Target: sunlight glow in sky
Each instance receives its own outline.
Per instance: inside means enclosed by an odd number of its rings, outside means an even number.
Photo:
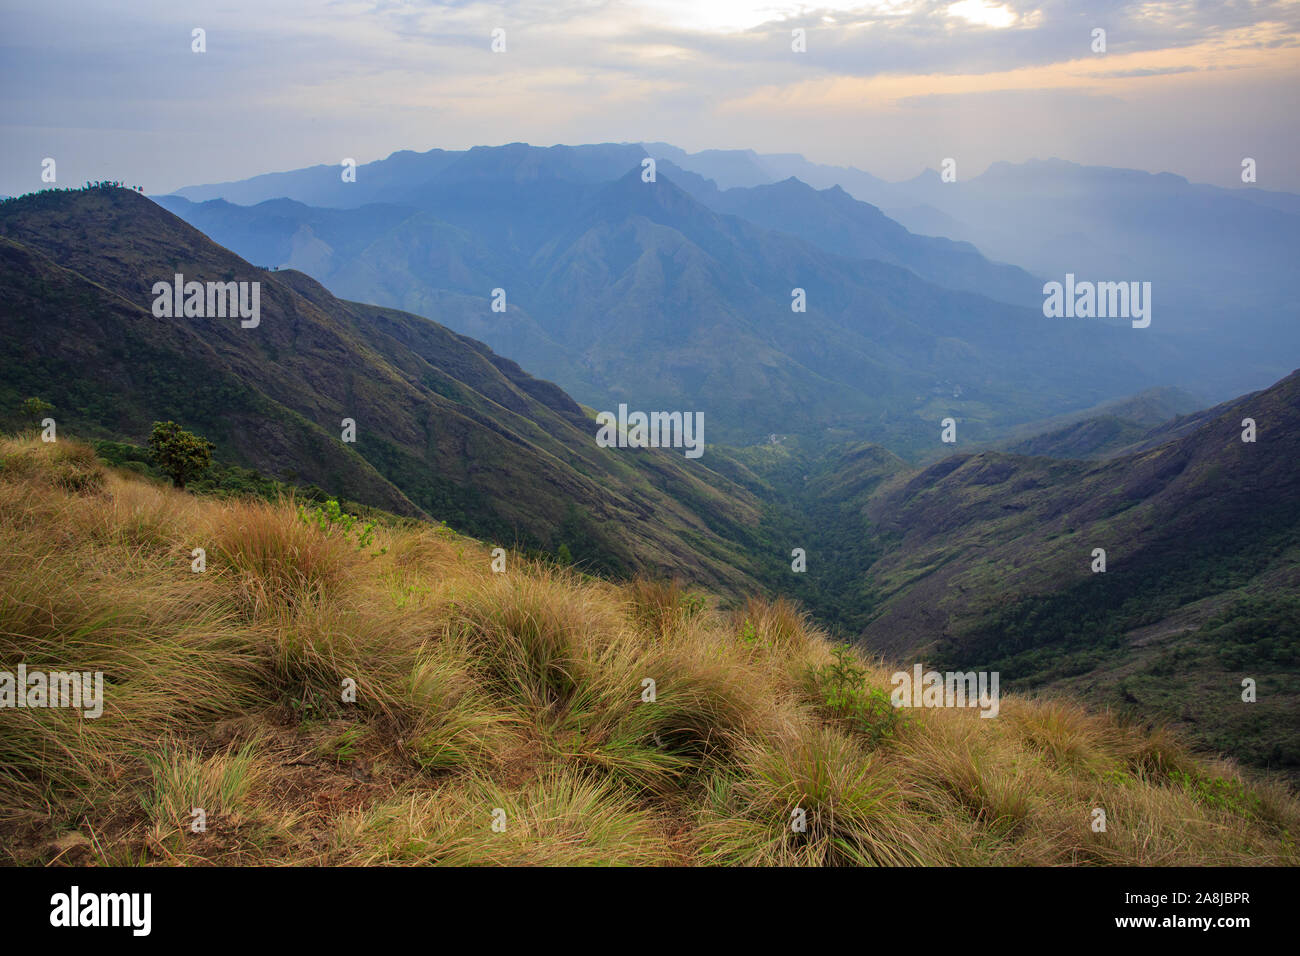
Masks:
[[[785,21],[801,23],[805,17],[818,16],[822,23],[836,22],[833,14],[850,14],[860,19],[895,17],[919,11],[922,5],[913,0],[825,0],[813,3],[793,3],[776,0],[636,0],[634,5],[648,21],[686,30],[724,34],[744,32],[764,25]],[[1016,24],[1021,17],[1008,5],[990,0],[960,0],[947,6],[945,14],[973,26],[1002,29]]]
[[[1013,25],[1018,19],[1016,12],[1003,4],[991,3],[986,0],[961,0],[947,7],[947,15],[961,18],[974,25],[1001,29]]]
[[[866,17],[892,15],[912,9],[917,5],[911,0],[825,0],[811,3],[774,2],[770,0],[636,0],[634,5],[644,13],[649,22],[659,21],[666,26],[699,32],[734,33],[748,31],[763,25],[783,21],[798,21],[816,15],[826,22],[827,15],[850,13]],[[983,0],[964,0],[959,6],[983,7]]]

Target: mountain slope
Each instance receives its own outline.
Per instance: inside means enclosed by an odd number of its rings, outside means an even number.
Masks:
[[[558,387],[530,376],[483,345],[420,317],[339,300],[301,273],[258,271],[140,195],[122,189],[38,193],[0,206],[3,276],[4,406],[34,394],[53,402],[62,428],[142,442],[153,419],[172,418],[203,433],[238,463],[313,483],[356,500],[406,514],[428,513],[485,538],[554,550],[565,543],[575,558],[594,568],[627,572],[639,568],[685,574],[730,590],[746,580],[748,539],[757,520],[757,504],[748,493],[674,450],[598,448],[595,423]],[[222,318],[159,319],[150,314],[153,282],[168,281],[178,271],[193,280],[261,282],[261,318],[256,329]],[[356,444],[338,441],[345,417],[356,421]]]
[[[914,232],[973,243],[983,255],[1058,282],[1067,272],[1091,280],[1143,280],[1152,282],[1163,330],[1180,332],[1189,363],[1177,381],[1222,399],[1276,380],[1294,366],[1300,351],[1295,290],[1300,273],[1300,197],[1252,185],[1231,189],[1192,183],[1177,175],[1079,164],[1056,159],[996,163],[974,177],[959,166],[955,181],[945,182],[932,168],[907,181],[889,183],[857,168],[816,164],[794,154],[763,154],[739,150],[689,154],[664,144],[645,144],[647,151],[697,175],[713,179],[723,189],[775,184],[793,175],[819,191],[838,186]]]
[[[1027,412],[1027,406],[1066,405],[1144,378],[1154,343],[1101,323],[1074,325],[1050,322],[1038,314],[932,286],[908,270],[873,261],[831,255],[805,241],[708,210],[664,176],[646,185],[634,171],[604,189],[576,224],[533,258],[544,277],[537,290],[543,304],[523,303],[556,341],[579,341],[609,390],[635,385],[664,402],[699,402],[729,427],[720,432],[729,441],[752,441],[778,431],[816,433],[827,424],[908,445],[928,441],[947,409],[964,420],[973,433]],[[806,290],[807,313],[791,312],[792,289]]]
[[[249,388],[243,376],[201,334],[189,329],[178,330],[171,341],[159,343],[159,323],[144,309],[70,269],[62,268],[35,248],[0,237],[0,287],[4,288],[5,308],[0,311],[0,365],[4,370],[1,400],[10,416],[21,399],[35,394],[54,400],[57,423],[89,434],[130,437],[141,443],[154,419],[179,419],[200,427],[204,434],[220,441],[224,454],[277,474],[297,473],[302,479],[399,514],[418,515],[421,509],[367,462],[346,448],[332,448],[333,441],[322,425],[290,410],[259,390]]]
[[[969,243],[914,234],[870,204],[855,199],[838,186],[819,191],[792,177],[776,183],[711,192],[702,190],[694,194],[713,209],[735,215],[765,227],[795,235],[837,255],[876,260],[908,268],[930,282],[949,288],[975,293],[1020,306],[1041,307],[1043,281],[1016,267],[989,262]]]
[[[993,447],[1015,454],[1065,458],[1095,458],[1138,450],[1135,446],[1178,418],[1203,411],[1204,403],[1182,389],[1166,387],[1147,390],[1127,398],[1102,404],[1086,412],[1012,429],[1008,438]]]
[[[1195,427],[1146,451],[1097,462],[1064,461],[991,452],[951,456],[919,472],[903,472],[878,487],[859,512],[858,532],[878,550],[862,573],[875,591],[875,614],[860,636],[867,645],[894,656],[927,655],[960,667],[999,670],[1013,687],[1063,687],[1109,705],[1162,715],[1191,729],[1202,742],[1253,763],[1291,769],[1300,767],[1295,731],[1300,730],[1300,456],[1300,372],[1278,384],[1215,409]],[[1241,680],[1250,677],[1261,687],[1258,704],[1241,703]],[[1257,442],[1241,441],[1245,418],[1257,422]],[[1105,572],[1094,572],[1095,549],[1105,549]]]

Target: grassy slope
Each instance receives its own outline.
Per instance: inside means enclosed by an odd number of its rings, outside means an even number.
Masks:
[[[754,602],[733,615],[699,608],[674,588],[641,583],[619,586],[511,559],[505,573],[493,574],[485,546],[432,527],[385,528],[366,550],[301,523],[289,505],[198,498],[102,467],[84,445],[13,438],[0,446],[0,666],[104,671],[107,701],[104,717],[88,721],[65,710],[0,709],[0,846],[12,862],[111,863],[774,864],[1296,864],[1300,805],[1276,785],[1243,784],[1230,766],[1197,761],[1171,738],[1064,704],[1004,697],[997,720],[966,710],[891,710],[853,722],[828,709],[825,688],[807,669],[830,660],[830,647],[789,605]],[[209,814],[205,834],[188,830],[193,806]],[[792,832],[789,815],[796,806],[807,811],[807,832]],[[190,571],[190,551],[207,548],[207,572]],[[338,702],[345,678],[357,681],[356,704]],[[884,689],[888,674],[867,666],[866,685]],[[646,677],[657,681],[656,702],[640,701]],[[1106,833],[1089,826],[1098,806],[1107,813]],[[496,808],[505,811],[505,831],[490,828]]]

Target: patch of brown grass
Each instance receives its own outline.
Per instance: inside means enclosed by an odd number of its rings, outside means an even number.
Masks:
[[[105,681],[104,716],[91,720],[67,709],[0,709],[0,845],[13,863],[104,863],[967,865],[1297,864],[1298,801],[1283,785],[1244,781],[1232,766],[1198,759],[1167,731],[1124,724],[1068,701],[1004,697],[996,720],[970,710],[910,709],[887,740],[873,742],[828,715],[808,674],[831,660],[829,643],[792,602],[754,598],[735,611],[719,611],[674,582],[609,583],[511,556],[506,573],[493,573],[488,548],[440,528],[393,523],[367,549],[301,521],[292,503],[203,499],[104,469],[74,441],[47,446],[31,438],[0,440],[0,669],[101,671]],[[865,688],[889,691],[889,669],[861,658]],[[205,833],[189,828],[197,806],[208,811]],[[191,570],[195,548],[206,549],[207,570]]]

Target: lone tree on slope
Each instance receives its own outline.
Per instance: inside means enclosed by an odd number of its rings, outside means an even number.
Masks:
[[[183,429],[175,422],[154,422],[148,443],[154,460],[160,469],[172,479],[175,487],[183,490],[188,482],[200,476],[211,465],[211,453],[215,447],[212,443]]]

